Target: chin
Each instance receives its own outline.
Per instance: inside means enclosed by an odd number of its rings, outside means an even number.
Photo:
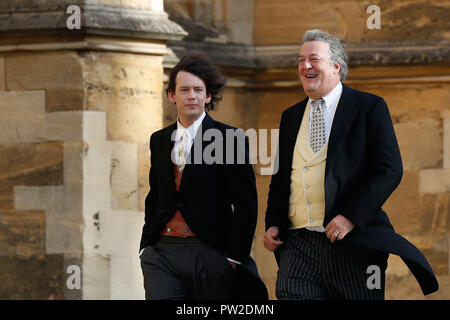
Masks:
[[[317,87],[312,85],[308,83],[306,84],[304,84],[303,87],[304,91],[310,93],[312,93],[316,91],[317,89]]]
[[[304,87],[304,91],[307,96],[312,98],[315,99],[317,94],[316,90],[312,90],[305,88]]]
[[[199,110],[190,108],[186,108],[184,111],[184,114],[188,115],[192,115],[200,113],[199,112]]]
[[[188,119],[189,118],[193,119],[201,115],[201,113],[199,112],[186,112],[185,115]]]

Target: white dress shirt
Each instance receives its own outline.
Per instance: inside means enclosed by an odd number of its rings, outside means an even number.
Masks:
[[[338,83],[326,96],[322,97],[324,100],[324,111],[325,133],[325,141],[327,142],[329,138],[332,125],[334,117],[340,97],[342,93],[343,89],[341,82]],[[310,135],[311,129],[313,108],[309,107],[309,118],[308,137],[310,140]],[[317,227],[306,227],[308,230],[320,232],[324,232],[326,230],[322,225]],[[309,98],[308,103],[310,106],[313,99]]]
[[[196,120],[189,127],[185,128],[180,122],[177,117],[177,128],[172,135],[172,138],[175,133],[175,141],[172,156],[172,160],[175,164],[179,164],[179,151],[181,144],[181,137],[185,134],[186,139],[185,144],[185,148],[183,153],[186,161],[187,161],[189,153],[191,149],[194,139],[201,124],[206,114],[204,111],[201,116]]]

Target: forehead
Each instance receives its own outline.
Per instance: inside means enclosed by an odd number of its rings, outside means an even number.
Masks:
[[[191,73],[184,71],[179,71],[176,77],[176,86],[179,87],[183,86],[192,87],[199,87],[197,86],[205,87],[205,84],[203,80],[199,77]]]
[[[310,41],[303,44],[300,49],[300,56],[310,56],[314,54],[316,54],[322,56],[328,56],[329,52],[329,44],[325,42],[321,41]]]

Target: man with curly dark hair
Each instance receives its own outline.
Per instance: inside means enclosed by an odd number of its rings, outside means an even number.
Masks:
[[[170,102],[176,105],[178,117],[176,122],[167,127],[152,134],[150,139],[151,165],[149,178],[150,190],[145,201],[145,219],[140,247],[141,266],[143,271],[146,299],[156,300],[165,299],[225,299],[236,298],[267,299],[267,289],[259,277],[256,266],[250,255],[257,217],[257,195],[254,172],[250,163],[248,140],[243,131],[214,120],[205,111],[212,110],[221,99],[220,93],[227,81],[206,56],[192,54],[183,57],[171,72],[166,92]]]

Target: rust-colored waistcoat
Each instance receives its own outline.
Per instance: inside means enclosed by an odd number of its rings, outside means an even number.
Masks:
[[[170,221],[166,225],[161,234],[166,236],[183,237],[191,237],[195,235],[190,229],[183,217],[180,211],[177,209],[174,215]],[[175,186],[178,193],[182,174],[179,170],[176,164],[173,165],[174,175],[175,178],[174,181]]]

